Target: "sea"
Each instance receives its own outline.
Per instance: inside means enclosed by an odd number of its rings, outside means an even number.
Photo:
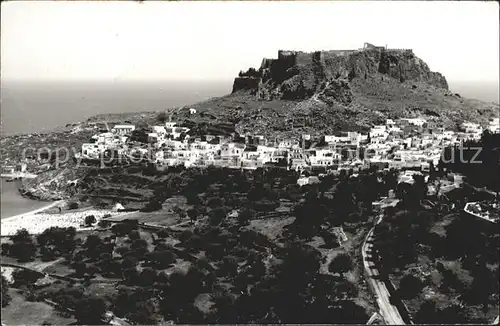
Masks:
[[[122,82],[118,81],[105,83],[101,82],[10,82],[2,81],[1,88],[1,115],[0,136],[47,131],[66,124],[84,120],[96,114],[107,113],[154,111],[191,104],[230,93],[232,88],[232,80],[211,81],[198,80],[192,81]],[[20,185],[16,182],[9,183],[2,179],[2,185],[0,206],[2,218],[26,212],[41,207],[47,203],[22,198],[17,190]],[[455,82],[449,81],[449,85],[452,92],[456,92],[465,97],[474,98],[485,101],[499,103],[499,87],[498,82]]]
[[[192,104],[214,97],[220,96],[230,93],[232,89],[232,81],[172,81],[150,82],[112,82],[108,83],[100,82],[24,82],[14,81],[6,82],[2,81],[1,88],[1,135],[7,135],[47,131],[67,124],[85,120],[92,116],[103,113],[137,112],[144,111],[155,111]]]
[[[48,204],[47,202],[39,201],[22,197],[18,191],[20,184],[21,180],[15,180],[11,182],[7,182],[5,178],[0,178],[1,196],[1,202],[0,217],[1,219],[13,216],[37,209],[42,207]]]

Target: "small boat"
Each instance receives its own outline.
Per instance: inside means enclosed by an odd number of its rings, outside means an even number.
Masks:
[[[16,179],[12,178],[8,178],[10,179],[6,179],[6,182],[12,182]]]

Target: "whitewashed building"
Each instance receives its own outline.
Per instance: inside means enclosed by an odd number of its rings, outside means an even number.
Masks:
[[[132,133],[136,128],[135,125],[125,124],[123,125],[116,125],[112,128],[112,132],[121,135],[128,135]]]

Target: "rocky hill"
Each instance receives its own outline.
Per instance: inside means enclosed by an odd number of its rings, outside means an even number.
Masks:
[[[348,81],[358,78],[366,79],[384,75],[402,82],[408,81],[423,82],[447,90],[448,86],[445,78],[439,73],[431,72],[426,63],[414,55],[412,50],[389,50],[373,48],[373,49],[342,51],[318,51],[311,53],[288,51],[278,51],[278,59],[263,59],[259,70],[252,68],[245,72],[240,72],[233,85],[233,93],[242,90],[250,90],[259,99],[305,99],[325,90],[330,90],[330,94],[342,104],[348,104],[352,102]]]
[[[354,130],[366,130],[372,125],[383,121],[387,118],[418,116],[422,115],[452,128],[465,120],[484,122],[490,117],[498,115],[499,105],[465,98],[450,91],[445,77],[437,72],[432,72],[426,63],[415,55],[412,50],[371,47],[360,50],[303,52],[289,51],[278,51],[278,59],[263,59],[259,69],[252,68],[242,72],[234,79],[232,94],[193,105],[203,115],[195,117],[184,116],[175,118],[210,123],[224,121],[234,123],[238,132],[255,132],[264,134],[303,133],[315,134],[349,129]]]

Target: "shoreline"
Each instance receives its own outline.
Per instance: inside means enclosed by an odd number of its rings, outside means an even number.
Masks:
[[[56,206],[59,204],[63,204],[66,200],[58,200],[40,208],[30,211],[12,216],[11,216],[1,219],[2,224],[4,221],[6,222],[13,219],[17,219],[21,218],[25,215],[34,215]],[[38,201],[42,202],[41,200]]]
[[[91,208],[79,211],[67,211],[59,213],[43,213],[50,207],[55,207],[63,201],[57,201],[45,207],[26,213],[21,214],[1,220],[1,237],[13,236],[19,229],[25,229],[32,235],[40,234],[47,229],[53,227],[73,227],[78,231],[87,230],[91,230],[97,227],[97,223],[107,215],[111,217],[115,217],[119,215],[126,215],[131,212],[119,212],[107,209],[99,209]],[[83,225],[85,217],[90,215],[93,215],[96,219],[96,223],[93,225],[88,227]]]
[[[17,217],[26,214],[33,214],[52,207],[51,205],[55,205],[55,200],[44,200],[40,198],[25,195],[21,190],[22,188],[22,182],[23,178],[13,180],[13,182],[9,182],[3,175],[0,179],[1,181],[2,191],[0,204],[2,209],[1,220]],[[6,217],[3,213],[5,213]]]

